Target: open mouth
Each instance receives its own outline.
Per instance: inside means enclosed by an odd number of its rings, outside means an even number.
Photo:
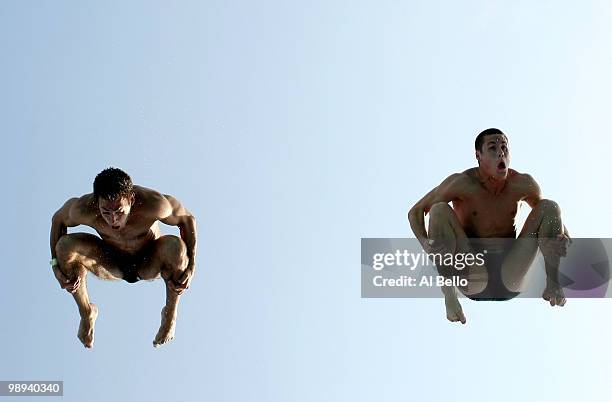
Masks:
[[[117,230],[121,227],[118,225],[114,225],[111,227],[115,230]]]
[[[498,170],[504,170],[506,169],[506,165],[504,161],[501,161],[497,166]]]

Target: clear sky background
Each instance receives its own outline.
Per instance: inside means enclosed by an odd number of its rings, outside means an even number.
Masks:
[[[0,283],[0,380],[64,380],[66,401],[324,401],[487,400],[590,401],[605,398],[612,355],[612,300],[570,300],[563,309],[551,308],[543,300],[525,299],[503,303],[463,302],[469,324],[462,326],[447,323],[442,299],[360,299],[360,237],[412,237],[405,215],[411,205],[449,174],[475,165],[473,139],[480,130],[495,125],[508,133],[512,154],[511,168],[534,175],[545,195],[561,204],[566,225],[574,237],[612,237],[609,184],[611,133],[612,5],[605,1],[330,1],[289,2],[265,1],[124,2],[8,1],[0,3],[0,123],[3,147],[2,247],[3,273]],[[180,306],[176,340],[159,350],[151,348],[164,300],[164,283],[108,283],[89,278],[90,296],[100,309],[94,350],[85,350],[76,338],[78,315],[73,299],[59,287],[48,266],[50,217],[67,198],[90,192],[94,175],[107,166],[122,167],[139,184],[176,196],[197,216],[200,231],[197,275]]]

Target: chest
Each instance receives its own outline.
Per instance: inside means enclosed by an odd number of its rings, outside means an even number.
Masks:
[[[469,218],[478,220],[483,219],[491,221],[513,219],[517,215],[520,198],[510,197],[492,197],[487,195],[482,197],[475,197],[470,200],[466,200],[463,204],[464,214],[469,215]]]
[[[522,197],[509,191],[498,195],[494,195],[484,191],[478,191],[454,202],[453,205],[460,221],[465,227],[476,234],[484,236],[499,235],[504,235],[514,231],[514,223]]]

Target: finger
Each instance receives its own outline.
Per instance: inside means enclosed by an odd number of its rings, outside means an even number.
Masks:
[[[69,280],[57,266],[53,266],[53,271],[57,280],[61,282],[68,282]]]
[[[68,289],[72,292],[77,290],[80,284],[80,282],[77,277],[77,280],[74,280],[74,281],[67,284],[67,289]]]
[[[189,272],[188,270],[184,270],[180,276],[178,281],[181,283],[185,283],[187,280],[189,276]]]
[[[76,290],[80,284],[80,278],[77,277],[77,278],[68,282],[67,285],[68,287]]]
[[[184,287],[183,286],[178,284],[174,281],[170,280],[169,282],[168,280],[168,284],[171,289],[172,290],[177,293],[180,294],[184,291]]]
[[[557,304],[561,307],[563,307],[566,303],[566,299],[565,297],[561,297],[560,302]]]
[[[551,296],[549,300],[550,306],[555,306],[555,299],[554,295],[551,295]]]
[[[173,288],[174,292],[175,292],[179,295],[180,295],[184,292],[184,288],[175,283],[173,283]]]

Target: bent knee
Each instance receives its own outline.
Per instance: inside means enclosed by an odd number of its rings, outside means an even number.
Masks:
[[[429,211],[430,219],[433,217],[446,216],[448,216],[449,213],[453,213],[453,211],[449,204],[444,202],[440,202],[433,204]]]
[[[541,199],[536,206],[536,208],[541,209],[545,214],[549,214],[560,215],[561,212],[560,207],[555,201],[548,199]]]
[[[163,261],[167,262],[174,266],[181,265],[186,262],[187,258],[186,253],[187,248],[183,240],[179,237],[172,235],[163,236],[157,240],[158,244],[158,252],[161,257]]]
[[[77,254],[78,246],[79,242],[74,236],[70,234],[66,234],[61,237],[58,241],[55,246],[55,250],[57,257],[60,261],[66,261],[72,258]]]

